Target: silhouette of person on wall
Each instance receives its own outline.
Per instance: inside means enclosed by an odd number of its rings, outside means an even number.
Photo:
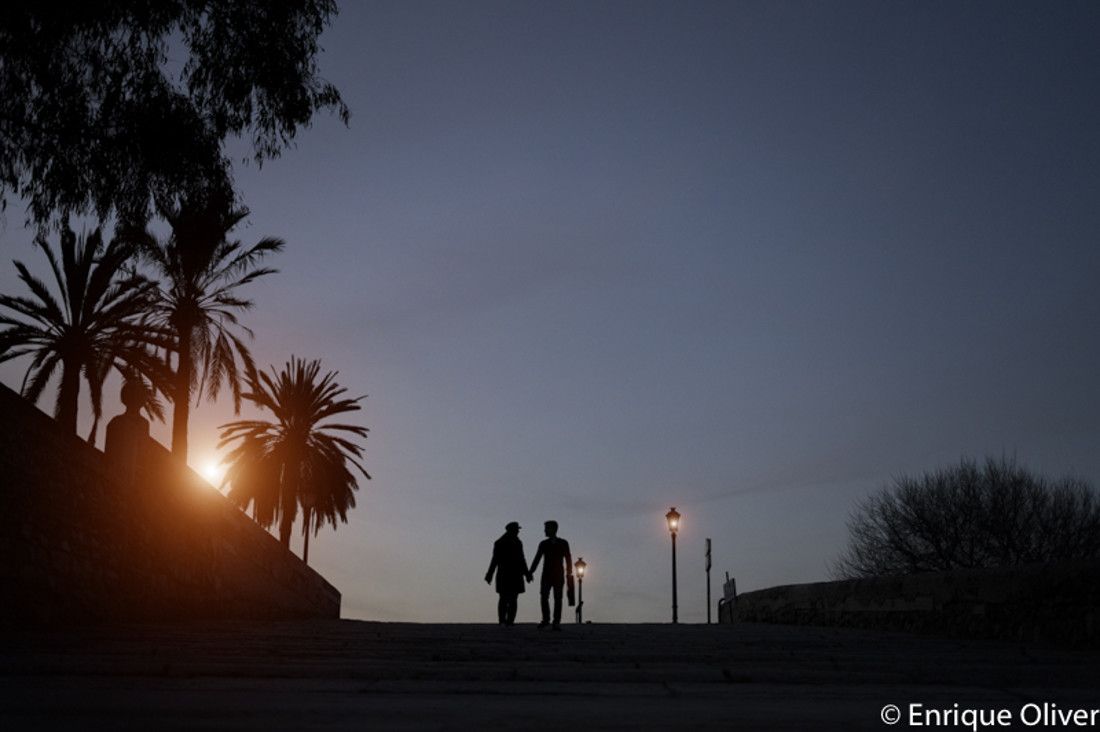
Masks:
[[[568,542],[557,536],[558,526],[557,521],[545,521],[546,538],[540,543],[528,574],[528,580],[531,581],[540,561],[543,561],[543,571],[541,576],[540,595],[542,618],[538,627],[542,629],[550,625],[550,612],[549,597],[552,589],[554,595],[553,618],[553,630],[560,631],[562,593],[566,577],[572,585],[572,561]]]
[[[143,444],[149,437],[149,422],[140,413],[148,398],[144,385],[139,381],[127,379],[124,383],[120,394],[121,400],[126,409],[124,413],[113,418],[107,425],[104,448],[105,453],[114,466],[126,486],[133,485]]]
[[[486,582],[491,584],[495,571],[496,575],[496,590],[498,594],[498,620],[502,626],[513,626],[518,606],[518,594],[525,591],[525,577],[530,578],[522,543],[518,536],[521,526],[514,521],[507,524],[505,533],[494,542],[491,562],[485,577]]]

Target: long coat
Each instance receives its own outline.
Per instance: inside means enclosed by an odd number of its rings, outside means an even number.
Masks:
[[[496,591],[501,594],[518,594],[525,591],[525,577],[528,571],[528,566],[526,561],[522,541],[516,536],[507,532],[494,542],[492,557],[488,572],[490,578],[496,572]]]

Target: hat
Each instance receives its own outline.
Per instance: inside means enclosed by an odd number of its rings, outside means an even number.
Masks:
[[[518,523],[514,521],[507,524],[506,527],[507,530],[512,530],[513,528],[518,531],[521,527]]]

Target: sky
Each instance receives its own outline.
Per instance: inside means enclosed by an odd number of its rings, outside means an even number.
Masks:
[[[349,126],[323,114],[279,160],[237,168],[236,178],[251,215],[237,234],[246,243],[277,235],[288,247],[272,264],[281,272],[248,287],[257,308],[246,316],[257,363],[281,367],[292,355],[320,361],[353,396],[367,395],[354,419],[371,430],[364,444],[367,470],[348,522],[311,539],[310,563],[343,593],[343,617],[383,621],[496,622],[496,594],[483,580],[494,541],[514,519],[530,561],[549,518],[587,564],[583,617],[594,622],[663,622],[671,619],[671,539],[663,516],[673,506],[683,515],[677,545],[679,622],[706,622],[705,540],[713,543],[712,602],[728,573],[742,592],[784,584],[825,581],[847,541],[846,520],[860,498],[906,476],[976,458],[1008,456],[1050,478],[1071,474],[1100,486],[1100,288],[1100,5],[1089,2],[455,2],[347,2],[323,36],[320,69],[352,108]],[[235,418],[228,400],[193,412],[191,464],[199,469],[217,458],[218,426]],[[9,205],[0,257],[45,266]],[[520,598],[518,622],[538,621],[537,582]],[[26,364],[8,365],[0,378],[16,389]],[[4,265],[0,285],[13,292],[14,268]]]

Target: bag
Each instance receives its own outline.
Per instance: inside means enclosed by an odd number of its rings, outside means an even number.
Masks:
[[[575,598],[574,577],[570,574],[567,578],[567,597],[568,605],[571,607],[575,605]]]

